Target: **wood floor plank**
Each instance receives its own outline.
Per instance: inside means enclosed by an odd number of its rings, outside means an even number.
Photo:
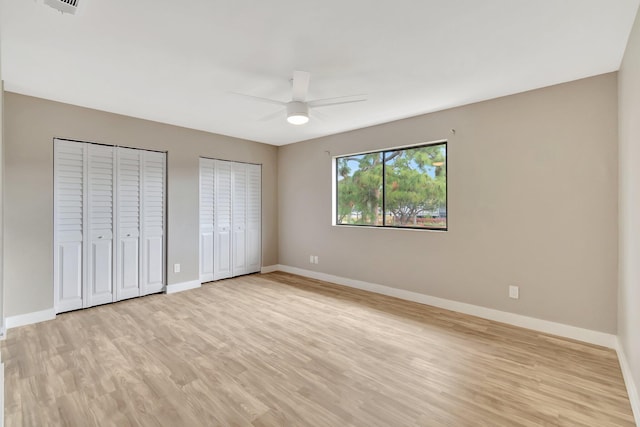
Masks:
[[[634,421],[616,353],[607,349],[440,309],[278,272],[214,282],[193,290],[171,295],[154,295],[60,315],[55,320],[10,330],[0,349],[5,366],[5,422],[7,426],[469,426],[634,426]]]

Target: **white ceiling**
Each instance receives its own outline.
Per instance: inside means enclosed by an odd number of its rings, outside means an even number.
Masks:
[[[375,2],[368,0],[282,0],[260,1],[238,0],[81,0],[78,15],[63,15],[36,0],[1,0],[0,30],[2,74],[6,90],[116,113],[278,145],[287,144],[617,70],[620,63],[640,0],[400,0]],[[313,110],[310,123],[299,127],[287,124],[283,110],[281,117],[263,120],[280,107],[239,97],[232,91],[290,101],[290,76],[295,69],[311,72],[309,99],[366,93],[369,101]]]

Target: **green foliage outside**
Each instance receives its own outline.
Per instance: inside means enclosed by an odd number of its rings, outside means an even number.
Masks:
[[[441,144],[410,149],[396,150],[337,158],[338,189],[338,224],[383,225],[383,211],[385,225],[442,228],[446,227],[446,145]],[[385,177],[384,208],[382,194],[383,190],[383,161]]]

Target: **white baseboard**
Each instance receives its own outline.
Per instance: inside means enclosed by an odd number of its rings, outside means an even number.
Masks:
[[[263,274],[274,272],[279,270],[279,265],[273,265],[269,266],[266,266],[262,267],[260,273]]]
[[[615,335],[521,315],[456,301],[435,297],[428,295],[363,281],[346,278],[284,265],[277,265],[278,270],[359,289],[454,311],[508,324],[593,344],[615,349],[617,340]]]
[[[13,328],[55,319],[56,315],[54,308],[44,310],[15,316],[8,317],[5,319],[6,325],[6,330]]]
[[[175,284],[171,284],[166,286],[166,294],[171,294],[184,291],[201,287],[201,284],[199,280],[192,280],[194,281],[183,282]]]
[[[640,426],[640,390],[635,383],[635,382],[623,347],[618,338],[616,349],[622,372],[632,409],[635,419],[636,425]]]

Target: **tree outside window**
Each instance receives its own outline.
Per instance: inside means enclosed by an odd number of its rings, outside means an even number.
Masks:
[[[447,230],[447,143],[443,142],[429,145],[339,157],[336,159],[337,201],[336,224],[432,229]]]

